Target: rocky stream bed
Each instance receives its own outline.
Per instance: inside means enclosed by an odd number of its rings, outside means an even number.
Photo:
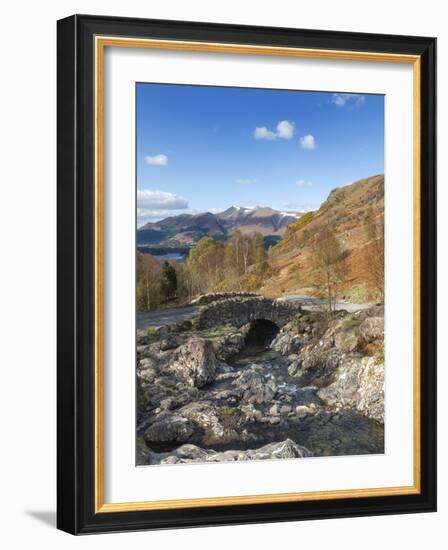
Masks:
[[[210,330],[199,330],[191,320],[138,335],[137,390],[137,465],[164,464],[384,453],[384,421],[383,308],[376,306],[353,314],[339,312],[330,319],[322,313],[299,312],[280,330],[273,322],[257,319],[238,328],[227,325]]]

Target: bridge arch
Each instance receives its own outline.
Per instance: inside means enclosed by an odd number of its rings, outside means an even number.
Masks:
[[[274,323],[280,329],[290,320],[302,311],[300,305],[278,300],[258,296],[253,297],[227,298],[215,301],[201,307],[197,319],[199,329],[213,328],[227,324],[240,328],[244,325],[258,320],[262,320]]]
[[[257,347],[268,347],[269,345],[274,339],[280,330],[277,324],[271,321],[263,319],[256,319],[258,320],[251,321],[246,331],[245,340],[245,345],[250,348]]]

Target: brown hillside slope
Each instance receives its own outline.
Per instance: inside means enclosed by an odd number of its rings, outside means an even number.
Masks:
[[[316,295],[315,276],[315,263],[313,257],[313,242],[316,236],[324,227],[328,227],[335,235],[339,241],[344,258],[343,264],[344,278],[339,293],[352,302],[362,302],[375,301],[380,298],[372,273],[372,256],[377,256],[378,246],[382,246],[381,238],[384,221],[384,175],[376,175],[333,190],[318,210],[304,215],[289,227],[282,241],[270,249],[269,258],[273,275],[266,282],[261,290],[263,294],[274,296],[285,294],[301,294]],[[367,220],[370,213],[378,237],[372,239]]]

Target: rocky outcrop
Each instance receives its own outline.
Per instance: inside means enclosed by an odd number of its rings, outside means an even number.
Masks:
[[[276,393],[277,389],[276,385],[273,381],[262,374],[252,370],[246,370],[241,373],[236,380],[234,380],[233,384],[241,395],[242,401],[252,404],[256,404],[269,403],[273,398]]]
[[[192,337],[184,345],[179,348],[175,362],[171,366],[171,370],[187,385],[200,388],[213,381],[215,377],[218,364],[212,345],[207,339]]]
[[[203,442],[209,445],[217,444],[222,444],[237,439],[238,435],[236,431],[229,426],[225,426],[220,417],[218,408],[211,403],[207,402],[193,402],[181,408],[179,413],[204,432],[202,439]]]
[[[326,325],[325,329],[321,330],[318,338],[306,338],[307,334],[300,335],[304,340],[296,355],[290,355],[291,360],[287,373],[301,384],[314,384],[319,387],[318,396],[326,405],[338,410],[343,409],[355,410],[367,417],[384,423],[384,320],[382,306],[375,306],[351,315],[341,314]],[[280,334],[294,330],[291,326],[287,325]]]
[[[376,340],[384,340],[384,317],[368,317],[363,321],[359,327],[359,332],[361,336],[365,342],[370,343]]]
[[[220,360],[225,361],[229,358],[241,351],[245,345],[245,339],[246,335],[244,329],[239,331],[235,331],[224,337],[218,342],[215,345],[215,352],[217,356]]]
[[[281,327],[302,311],[300,304],[256,296],[250,297],[227,298],[219,301],[214,301],[207,305],[201,307],[198,314],[197,325],[200,329],[207,329],[226,324],[232,325],[238,328],[252,321],[259,319],[270,321]]]
[[[300,348],[303,342],[297,335],[294,335],[286,331],[282,331],[277,335],[271,343],[270,348],[281,353],[283,355],[290,355],[296,353]]]
[[[335,381],[326,387],[319,390],[318,395],[325,403],[337,409],[347,408],[356,410],[368,417],[384,423],[384,365],[378,362],[372,357],[348,357],[341,361],[335,375]]]
[[[154,444],[177,445],[184,443],[190,438],[193,433],[193,428],[191,424],[186,418],[176,415],[166,413],[159,416],[155,422],[146,430],[145,437],[146,444],[150,447]]]
[[[303,458],[312,456],[312,453],[306,448],[297,444],[290,439],[277,443],[272,443],[256,449],[242,450],[229,450],[222,452],[217,452],[213,450],[208,450],[200,448],[194,445],[184,445],[178,448],[176,452],[161,460],[162,464],[190,463],[205,462],[221,462],[272,459],[282,459]]]
[[[316,312],[286,311],[280,308],[276,301],[251,297],[225,299],[224,310],[232,302],[239,313],[240,326],[226,324],[214,301],[204,307],[219,318],[220,325],[211,329],[199,329],[196,321],[184,330],[176,325],[168,325],[139,337],[137,352],[137,464],[146,464],[231,461],[310,456],[310,451],[316,456],[377,453],[384,450],[384,383],[383,348],[384,328],[382,307],[376,307],[352,314],[338,312],[331,316]],[[281,439],[281,443],[264,444]]]

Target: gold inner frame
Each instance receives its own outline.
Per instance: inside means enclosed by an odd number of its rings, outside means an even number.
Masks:
[[[94,45],[95,65],[95,262],[95,321],[94,369],[95,373],[95,472],[95,494],[94,503],[95,513],[172,509],[214,506],[309,501],[384,496],[419,494],[421,478],[420,373],[421,364],[420,345],[420,278],[421,262],[420,239],[420,193],[421,187],[420,174],[421,136],[420,127],[421,109],[420,86],[421,81],[420,56],[369,52],[296,48],[186,41],[126,38],[106,36],[96,36]],[[413,217],[414,235],[413,296],[414,300],[413,323],[414,344],[413,357],[413,456],[414,460],[413,485],[407,486],[254,495],[114,503],[104,503],[104,53],[106,47],[141,48],[168,50],[279,56],[322,59],[398,63],[413,64],[413,188],[414,208]]]

